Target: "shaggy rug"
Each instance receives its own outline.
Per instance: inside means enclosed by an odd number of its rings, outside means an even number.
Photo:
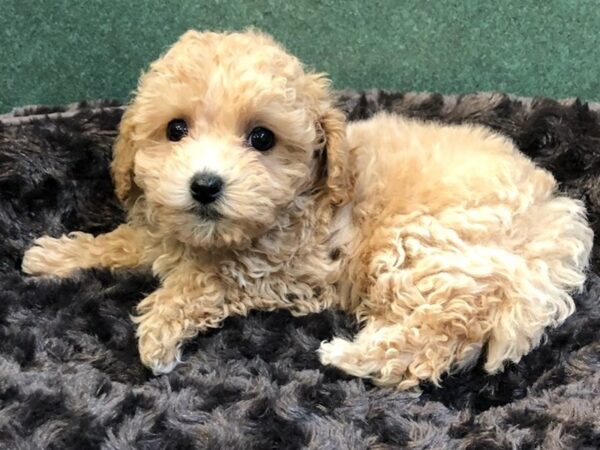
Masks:
[[[148,272],[88,270],[64,280],[29,278],[20,273],[21,256],[32,240],[43,234],[57,235],[76,229],[98,234],[112,229],[125,218],[113,194],[108,168],[112,144],[123,108],[112,102],[94,102],[62,108],[25,108],[0,117],[0,447],[6,449],[211,449],[390,449],[394,448],[529,449],[600,448],[600,247],[595,247],[591,272],[584,292],[576,297],[577,311],[562,327],[549,332],[542,346],[497,376],[485,376],[480,365],[469,372],[445,378],[442,389],[423,384],[420,393],[383,389],[319,365],[315,351],[322,340],[353,333],[354,324],[347,316],[330,312],[296,319],[285,313],[253,313],[249,317],[228,319],[222,328],[198,337],[185,346],[185,363],[168,375],[155,377],[139,363],[130,312],[135,304],[158,285]],[[455,96],[370,91],[340,93],[340,103],[351,120],[364,119],[380,109],[429,120],[482,123],[510,136],[523,152],[554,173],[565,193],[586,200],[596,235],[600,237],[600,108],[579,102],[516,98],[498,94]]]

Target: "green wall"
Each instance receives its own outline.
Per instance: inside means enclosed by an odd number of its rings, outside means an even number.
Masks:
[[[580,96],[587,100],[600,100],[600,2],[589,0],[505,1],[299,0],[280,1],[168,0],[129,1],[71,0],[0,0],[0,113],[18,105],[37,103],[55,104],[104,97],[124,99],[133,88],[140,71],[186,29],[238,29],[253,25],[271,33],[308,64],[331,74],[336,88],[364,88],[375,87],[404,90],[425,90],[446,93],[499,90],[522,95],[541,95],[557,97]]]

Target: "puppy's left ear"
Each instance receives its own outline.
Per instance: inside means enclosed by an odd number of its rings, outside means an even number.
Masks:
[[[330,105],[321,114],[319,124],[324,134],[324,149],[326,153],[327,175],[326,185],[332,205],[342,205],[348,202],[351,198],[353,185],[349,157],[348,144],[346,138],[346,124],[345,115],[339,110]]]
[[[331,82],[324,73],[313,73],[306,76],[307,83],[304,89],[313,105],[316,120],[317,138],[317,146],[323,153],[325,165],[326,180],[325,184],[330,202],[334,205],[342,205],[350,201],[352,194],[353,181],[349,158],[349,151],[346,136],[346,119],[344,113],[335,107],[331,90]]]

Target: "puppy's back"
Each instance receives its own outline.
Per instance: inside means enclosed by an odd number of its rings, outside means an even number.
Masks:
[[[544,170],[535,166],[528,158],[524,157],[508,139],[484,127],[471,125],[445,125],[432,122],[427,123],[382,113],[366,121],[351,123],[348,129],[348,138],[355,163],[356,179],[356,202],[377,203],[390,212],[405,213],[424,209],[433,213],[453,205],[463,205],[467,206],[490,203],[514,203],[517,208],[521,202],[531,203],[548,196],[554,191],[556,183],[552,176]]]

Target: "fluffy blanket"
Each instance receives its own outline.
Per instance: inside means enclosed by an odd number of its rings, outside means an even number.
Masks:
[[[315,353],[320,342],[336,335],[351,335],[355,326],[350,318],[331,312],[295,319],[286,313],[253,313],[249,317],[228,319],[223,327],[192,340],[184,349],[186,361],[169,375],[155,377],[139,363],[130,314],[134,305],[158,284],[147,271],[88,270],[64,280],[29,278],[20,273],[21,256],[33,238],[45,234],[57,235],[77,229],[99,234],[113,228],[125,218],[113,194],[108,168],[112,144],[123,109],[114,102],[94,102],[59,108],[25,108],[0,117],[0,447],[10,449],[186,449],[191,448],[258,449],[289,449],[494,448],[600,448],[600,307],[599,248],[594,249],[592,269],[584,292],[576,297],[577,311],[562,327],[549,332],[542,346],[497,376],[486,376],[480,366],[468,372],[445,378],[442,389],[424,383],[420,392],[395,392],[320,366]],[[574,101],[517,98],[499,94],[455,96],[372,91],[340,93],[340,103],[351,120],[366,118],[381,109],[419,118],[453,123],[474,122],[485,124],[511,137],[523,152],[554,173],[566,193],[586,201],[597,236],[600,207],[600,117],[597,106]]]

